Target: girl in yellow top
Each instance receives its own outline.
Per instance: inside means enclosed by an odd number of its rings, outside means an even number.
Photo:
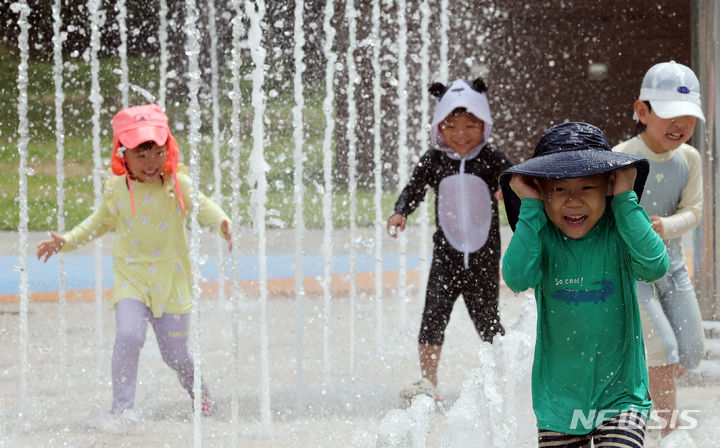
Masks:
[[[139,354],[144,343],[148,321],[153,327],[164,361],[177,372],[181,384],[192,397],[194,370],[193,359],[187,345],[192,292],[192,280],[186,230],[187,208],[194,207],[190,200],[191,181],[183,166],[178,163],[178,146],[169,129],[167,116],[156,103],[122,109],[113,119],[114,147],[111,161],[113,174],[105,182],[102,201],[98,209],[74,229],[62,236],[51,231],[51,239],[39,242],[37,256],[45,261],[55,252],[72,250],[114,229],[113,263],[114,279],[113,302],[115,308],[117,328],[112,360],[113,401],[111,415],[115,418],[132,418]],[[201,223],[217,228],[227,240],[231,239],[230,222],[223,210],[200,192],[198,198],[198,218]],[[213,413],[214,405],[203,383],[203,414]]]

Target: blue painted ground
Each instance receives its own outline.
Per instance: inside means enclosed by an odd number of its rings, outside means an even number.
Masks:
[[[91,289],[95,287],[95,261],[93,255],[65,254],[66,290]],[[46,292],[59,290],[59,275],[57,257],[52,257],[46,264],[34,258],[28,258],[29,292]],[[19,293],[20,276],[18,256],[0,256],[0,295]],[[269,279],[286,278],[295,278],[295,254],[272,254],[267,256],[267,273]],[[240,255],[241,280],[253,280],[258,278],[258,256]],[[322,276],[324,268],[323,255],[305,255],[303,263],[303,269],[305,277]],[[216,257],[207,256],[205,262],[201,265],[202,281],[218,281],[218,266]],[[346,274],[350,272],[350,257],[347,253],[333,256],[332,274]],[[373,254],[357,254],[357,272],[375,272],[375,258]],[[111,254],[102,256],[103,272],[103,287],[107,288],[112,287],[112,273]],[[383,271],[398,270],[399,257],[393,254],[383,254]],[[407,254],[406,259],[407,269],[416,269],[420,263],[416,254]],[[226,280],[230,273],[230,256],[225,259],[226,267]]]

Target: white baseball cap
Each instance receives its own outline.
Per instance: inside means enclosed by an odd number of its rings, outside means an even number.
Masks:
[[[650,102],[652,108],[660,118],[673,118],[686,115],[693,116],[705,122],[705,117],[703,113],[700,92],[700,85],[697,77],[689,67],[673,61],[656,64],[647,71],[642,82],[639,99]],[[636,113],[633,118],[638,121]]]

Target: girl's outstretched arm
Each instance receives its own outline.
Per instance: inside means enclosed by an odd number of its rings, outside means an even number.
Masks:
[[[50,232],[51,239],[45,240],[40,242],[37,246],[37,257],[39,261],[43,256],[45,257],[43,262],[46,262],[51,256],[57,252],[64,246],[65,242],[65,238],[62,236],[57,234],[53,231]]]
[[[222,233],[224,237],[228,242],[229,246],[229,252],[233,251],[232,250],[232,238],[231,240],[232,231],[230,223],[228,220],[223,220],[220,227]]]

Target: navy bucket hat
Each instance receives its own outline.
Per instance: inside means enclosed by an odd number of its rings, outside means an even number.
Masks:
[[[533,157],[504,171],[499,177],[509,224],[514,231],[520,208],[520,199],[510,187],[510,181],[514,173],[532,177],[554,179],[562,179],[583,177],[606,173],[628,166],[634,166],[638,169],[633,189],[640,199],[649,171],[648,161],[641,157],[612,151],[611,147],[604,134],[598,127],[582,122],[569,122],[552,127],[543,134],[534,151]]]

